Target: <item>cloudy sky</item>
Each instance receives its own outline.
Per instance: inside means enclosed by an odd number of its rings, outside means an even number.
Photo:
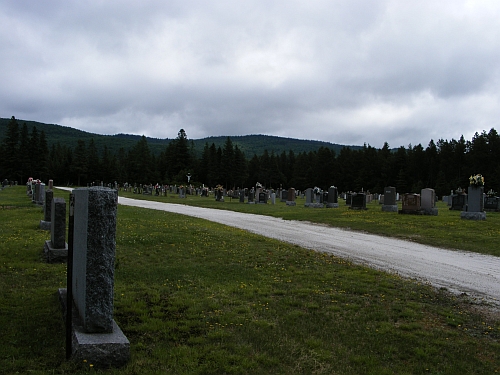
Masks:
[[[500,128],[500,1],[424,0],[310,0],[306,1],[284,0],[215,1],[203,0],[82,0],[0,0],[0,116],[64,125],[99,134],[129,133],[160,138],[175,138],[182,127],[191,139],[220,135],[227,136],[261,134],[326,141],[349,145],[369,144],[380,149],[385,141],[392,147],[422,144],[425,148],[431,139],[457,139],[462,135],[469,141],[475,132]]]

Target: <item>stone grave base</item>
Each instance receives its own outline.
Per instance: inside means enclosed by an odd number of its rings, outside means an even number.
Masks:
[[[304,207],[320,208],[324,208],[324,205],[321,203],[307,203],[303,205],[305,206]]]
[[[326,206],[326,208],[339,208],[339,204],[337,203],[327,203]]]
[[[369,208],[363,207],[349,206],[349,209],[356,210],[366,210]]]
[[[408,214],[419,215],[423,215],[423,211],[422,210],[410,209],[403,209],[398,211],[398,214]]]
[[[421,209],[421,210],[423,213],[423,215],[436,216],[438,216],[438,209],[436,208],[427,208],[425,209]]]
[[[120,367],[125,365],[130,360],[130,342],[113,319],[113,333],[88,333],[84,332],[77,310],[76,306],[73,305],[72,311],[73,313],[72,320],[72,352],[71,359],[80,363],[85,360],[90,363],[99,368]],[[63,317],[66,313],[66,289],[61,287],[58,291],[61,305],[63,309]]]
[[[460,215],[461,219],[472,220],[486,220],[486,213],[484,212],[468,212],[462,211]]]
[[[51,229],[51,222],[49,221],[40,220],[40,229],[43,230],[50,231]]]
[[[398,212],[398,205],[383,205],[382,207],[382,211],[385,212]]]
[[[47,240],[46,242],[45,240],[44,250],[44,254],[48,263],[56,263],[63,262],[61,263],[67,262],[68,252],[68,246],[66,242],[65,244],[65,248],[63,249],[56,249],[52,247],[52,243],[51,240]]]
[[[286,201],[286,205],[289,206],[296,206],[296,202],[294,201]]]

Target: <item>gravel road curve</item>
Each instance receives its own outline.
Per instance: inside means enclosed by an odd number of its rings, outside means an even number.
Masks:
[[[465,293],[474,298],[492,304],[496,309],[500,308],[500,257],[491,256],[462,251],[452,251],[401,240],[320,225],[308,222],[292,221],[267,216],[212,209],[176,204],[156,202],[119,197],[119,204],[157,210],[161,210],[195,217],[246,230],[250,232],[318,251],[327,252],[339,257],[380,270],[396,273],[404,277],[415,278],[431,284],[436,287],[444,287],[454,293]]]

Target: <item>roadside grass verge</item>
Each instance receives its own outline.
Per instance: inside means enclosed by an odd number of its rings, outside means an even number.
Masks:
[[[124,368],[101,371],[107,374],[454,374],[493,374],[500,371],[500,323],[494,316],[481,314],[465,297],[456,297],[427,285],[349,263],[343,259],[294,246],[207,221],[159,211],[119,206],[118,211],[115,280],[115,319],[131,342],[131,361]],[[25,194],[20,188],[9,188],[0,192],[0,206],[11,207],[0,211],[0,320],[2,343],[0,347],[0,373],[41,374],[77,374],[100,372],[89,362],[75,364],[64,360],[64,326],[55,291],[66,284],[66,269],[64,264],[45,264],[42,258],[43,243],[51,234],[38,229],[39,220],[43,217],[40,207],[24,204]],[[56,191],[56,195],[67,199],[67,192]]]
[[[367,205],[368,210],[350,210],[343,200],[339,199],[339,208],[325,208],[321,209],[304,207],[305,200],[298,197],[296,206],[288,206],[283,202],[276,201],[276,205],[266,204],[244,204],[235,199],[227,199],[223,202],[216,202],[214,197],[201,197],[188,195],[182,199],[176,195],[170,194],[166,197],[160,197],[135,194],[121,191],[118,195],[130,198],[150,200],[212,208],[279,217],[288,220],[298,220],[330,225],[336,227],[392,237],[438,247],[459,250],[464,250],[491,255],[500,256],[500,248],[497,243],[500,238],[500,212],[487,212],[487,219],[483,221],[464,220],[460,218],[460,211],[450,210],[444,202],[437,202],[438,216],[416,215],[406,215],[390,212],[382,212],[379,202],[372,202]]]

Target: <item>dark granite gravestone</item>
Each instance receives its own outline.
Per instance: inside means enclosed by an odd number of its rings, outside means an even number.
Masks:
[[[45,193],[45,198],[43,206],[44,208],[44,219],[40,221],[40,229],[45,230],[51,230],[51,209],[53,197],[53,191],[48,189]]]
[[[64,262],[67,260],[68,252],[68,246],[66,242],[66,201],[62,198],[53,198],[51,204],[51,219],[50,223],[51,229],[51,240],[45,241],[44,252],[47,262],[51,263]]]
[[[367,209],[366,204],[366,196],[363,192],[351,195],[351,202],[350,209],[365,210]]]
[[[338,200],[338,192],[336,187],[335,186],[331,186],[328,190],[327,201],[326,207],[329,208],[337,208],[339,207]]]
[[[396,199],[396,188],[391,186],[389,186],[384,188],[384,192],[383,201],[382,211],[387,212],[398,212],[398,207]]]
[[[264,192],[260,192],[258,196],[258,203],[261,204],[267,204],[267,193]]]
[[[484,210],[487,211],[494,212],[498,212],[500,208],[500,198],[495,196],[488,196],[484,198]]]
[[[296,192],[294,188],[289,188],[286,194],[286,205],[289,206],[295,206],[296,204],[295,200]]]
[[[452,200],[450,210],[453,210],[466,211],[467,200],[467,196],[466,194],[458,193],[460,194],[456,194],[452,195],[451,200]]]
[[[249,191],[248,196],[248,203],[250,204],[252,204],[256,203],[254,201],[254,190],[253,188]]]
[[[486,220],[486,214],[484,210],[484,186],[476,186],[472,185],[468,187],[467,203],[466,210],[461,212],[461,218],[471,220]]]
[[[351,206],[352,202],[352,200],[353,194],[351,193],[347,193],[346,196],[346,204],[347,206]]]

